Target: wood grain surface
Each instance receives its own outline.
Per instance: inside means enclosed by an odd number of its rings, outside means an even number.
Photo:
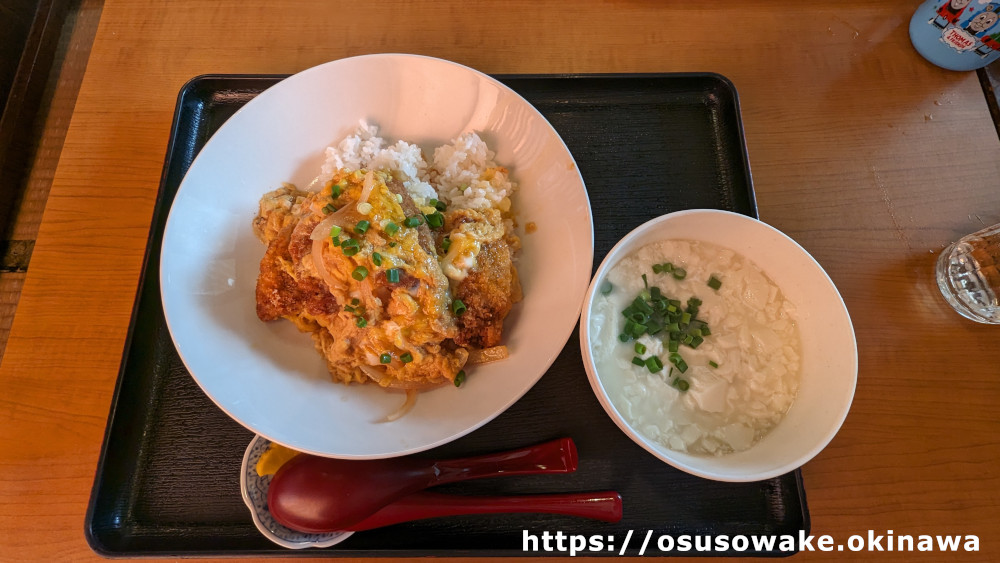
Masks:
[[[859,358],[858,388],[851,413],[834,442],[803,468],[814,534],[830,534],[840,543],[853,534],[978,534],[978,553],[923,555],[928,560],[994,561],[1000,559],[1000,484],[998,426],[1000,328],[975,324],[954,314],[939,296],[931,272],[936,253],[950,241],[985,224],[1000,222],[1000,144],[976,74],[944,71],[925,62],[910,46],[906,30],[915,1],[821,3],[782,0],[685,5],[639,0],[575,1],[433,2],[151,2],[107,1],[48,198],[0,373],[0,558],[14,560],[92,560],[83,532],[84,516],[126,334],[177,93],[186,80],[203,73],[292,73],[332,59],[372,52],[410,52],[446,58],[489,73],[559,73],[715,71],[731,78],[739,92],[761,218],[790,235],[814,255],[840,289],[856,327]],[[920,553],[855,554],[857,559],[914,561]],[[803,553],[796,560],[842,559],[843,555]]]

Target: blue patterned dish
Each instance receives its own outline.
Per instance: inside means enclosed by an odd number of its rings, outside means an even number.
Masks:
[[[275,521],[268,509],[267,494],[272,476],[259,476],[256,471],[256,464],[272,442],[258,435],[250,443],[245,452],[241,469],[240,481],[243,499],[250,511],[255,525],[263,535],[276,544],[292,549],[300,549],[312,547],[321,548],[328,547],[339,543],[351,536],[354,532],[312,533],[305,533],[292,530]]]

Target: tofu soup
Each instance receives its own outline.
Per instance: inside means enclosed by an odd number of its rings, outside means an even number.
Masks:
[[[801,349],[795,306],[784,297],[780,288],[749,259],[727,248],[701,241],[667,240],[647,245],[618,262],[607,274],[596,294],[588,321],[592,335],[591,345],[598,373],[616,410],[641,434],[674,450],[695,454],[720,455],[745,450],[760,440],[779,423],[794,401],[800,381]]]

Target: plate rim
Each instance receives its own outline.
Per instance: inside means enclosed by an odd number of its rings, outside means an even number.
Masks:
[[[388,452],[371,453],[332,453],[277,439],[264,429],[252,426],[236,416],[211,393],[207,390],[178,344],[174,334],[174,327],[166,306],[167,269],[163,267],[167,254],[162,251],[166,248],[175,213],[175,203],[187,185],[190,170],[194,168],[221,131],[235,121],[241,114],[252,110],[257,100],[276,95],[272,91],[279,91],[282,85],[299,76],[321,72],[334,65],[366,59],[410,58],[433,64],[441,64],[460,69],[492,84],[518,100],[534,117],[544,124],[572,163],[572,171],[581,188],[588,227],[586,271],[589,276],[593,270],[595,247],[595,235],[593,211],[585,181],[574,156],[557,130],[539,110],[520,94],[493,76],[457,62],[425,55],[406,53],[371,53],[327,61],[287,76],[258,94],[232,114],[204,144],[189,166],[175,193],[166,217],[160,248],[158,275],[160,299],[168,332],[182,362],[192,378],[206,396],[231,419],[255,434],[272,441],[303,452],[325,457],[348,459],[377,459],[399,457],[425,451],[454,441],[471,433],[499,417],[533,388],[551,367],[574,333],[582,311],[587,289],[586,283],[581,283],[581,297],[573,306],[572,323],[568,322],[562,335],[557,338],[561,345],[553,349],[540,365],[539,374],[492,413],[466,428],[431,441]]]

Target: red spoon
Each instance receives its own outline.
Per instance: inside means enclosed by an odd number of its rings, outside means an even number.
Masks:
[[[349,531],[362,531],[415,520],[447,516],[502,513],[548,513],[582,517],[617,523],[622,517],[622,499],[614,490],[589,493],[566,493],[538,495],[473,497],[451,495],[428,492],[417,492],[394,501],[363,520],[345,528]],[[330,529],[322,532],[339,531]]]
[[[578,460],[575,444],[568,437],[533,446],[505,452],[451,460],[430,460],[408,457],[377,460],[342,460],[299,454],[280,468],[269,485],[268,502],[270,512],[278,522],[292,529],[308,532],[344,530],[375,513],[385,506],[403,497],[432,486],[470,479],[498,476],[546,473],[567,473],[577,470]]]

